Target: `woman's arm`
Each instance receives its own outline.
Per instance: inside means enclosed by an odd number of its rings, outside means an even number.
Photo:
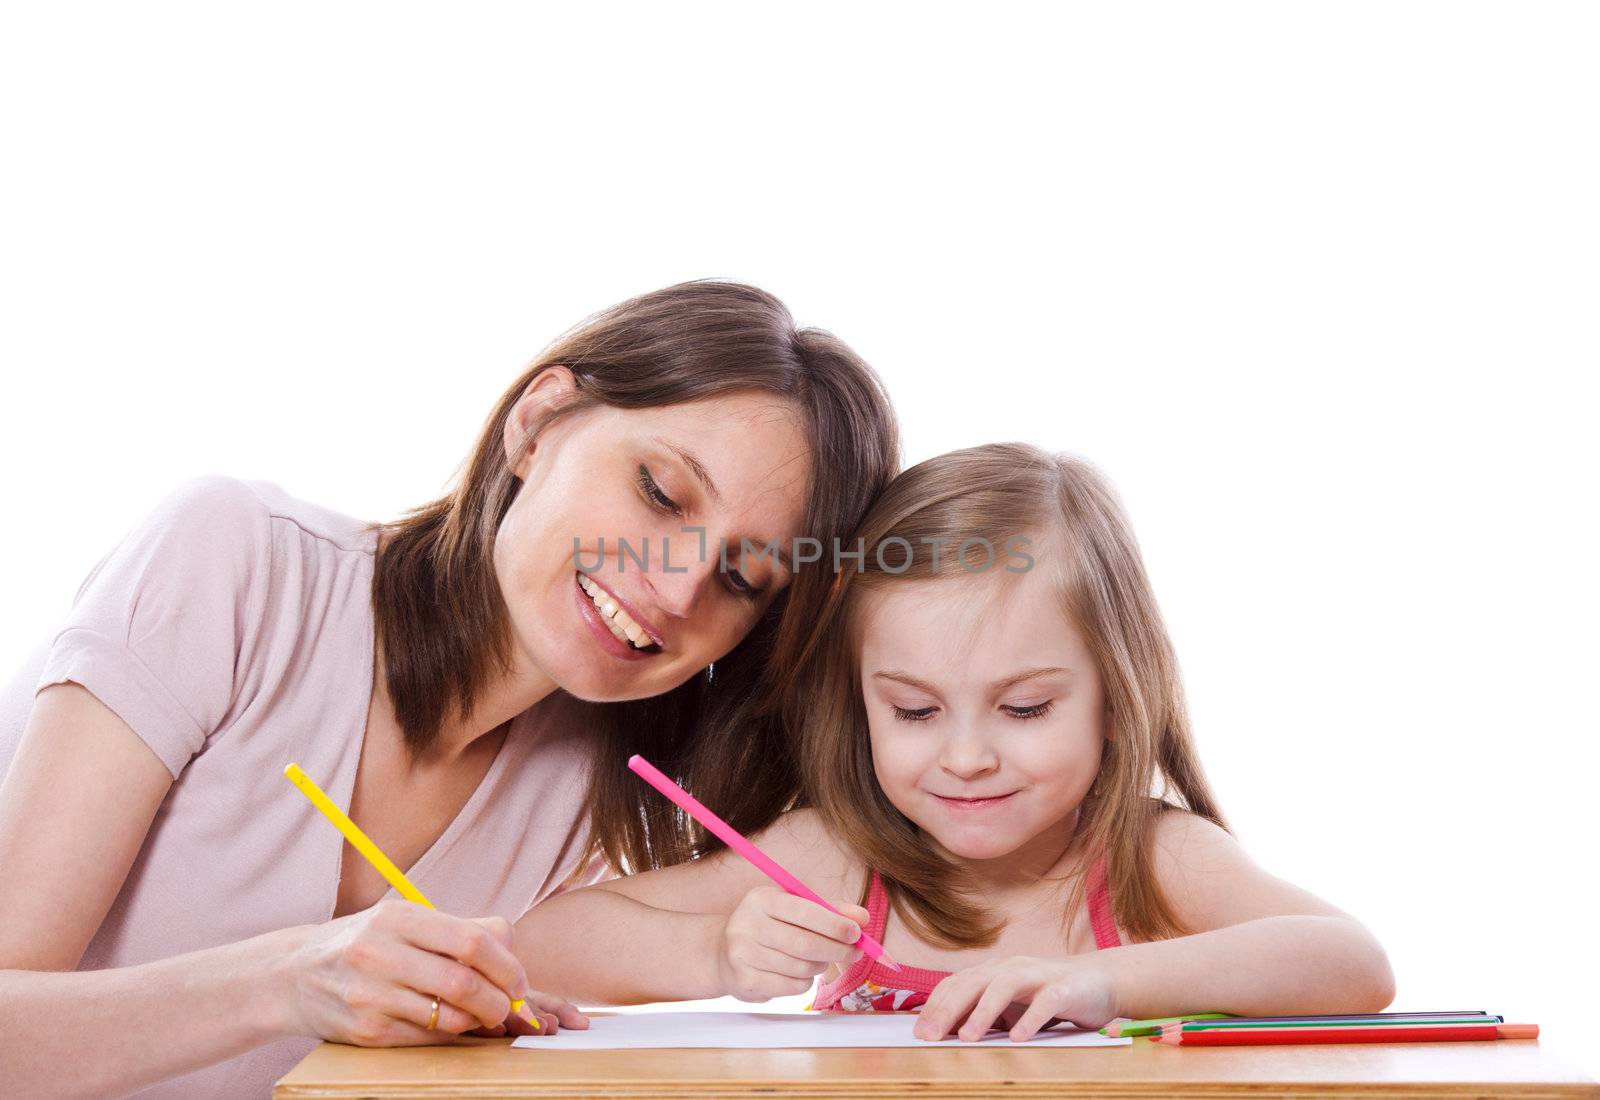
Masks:
[[[102,972],[71,973],[114,899],[173,780],[164,763],[113,714],[77,683],[48,687],[35,701],[27,729],[0,791],[0,965],[0,1029],[6,1035],[3,1076],[22,1094],[104,1095],[128,1090],[238,1054],[277,1035],[265,998],[241,995],[258,973],[247,953],[229,947],[147,966]],[[98,1018],[105,1026],[82,1026]]]
[[[938,1040],[958,1028],[961,1039],[978,1039],[998,1020],[1004,1020],[1015,1039],[1025,1039],[1055,1016],[1097,1028],[1115,1017],[1150,1018],[1209,1011],[1246,1015],[1381,1011],[1394,997],[1394,979],[1384,949],[1364,926],[1329,903],[1258,868],[1229,833],[1193,814],[1171,810],[1158,819],[1153,846],[1155,873],[1179,920],[1197,932],[1173,939],[1128,945],[1057,959],[1012,958],[969,968],[940,983],[915,1026],[918,1037]],[[1008,1012],[1013,1004],[1029,1006],[1024,1013]]]
[[[627,876],[550,898],[529,911],[515,926],[518,953],[541,988],[583,1004],[628,1004],[734,995],[753,1002],[804,990],[826,963],[848,959],[866,912],[849,903],[851,881],[860,871],[832,840],[813,812],[793,811],[751,840],[772,858],[848,915],[849,920],[781,891],[745,859],[725,849],[705,858],[665,869]]]
[[[119,890],[173,779],[165,766],[125,722],[80,685],[68,682],[40,691],[0,792],[0,1046],[0,1077],[16,1095],[103,1096],[126,1092],[230,1057],[278,1037],[313,1035],[372,1045],[448,1041],[455,1032],[503,1023],[510,1007],[505,991],[525,990],[526,974],[509,949],[510,929],[502,920],[468,921],[393,901],[322,925],[286,929],[227,946],[121,969],[72,973]],[[415,990],[428,989],[444,995],[436,1032],[424,1030],[432,1002]],[[558,1010],[569,1026],[578,1020],[574,1009],[549,999],[535,1002],[542,1012]]]

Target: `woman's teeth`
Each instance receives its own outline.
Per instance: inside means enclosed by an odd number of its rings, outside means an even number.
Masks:
[[[617,638],[638,648],[649,648],[653,643],[653,638],[641,627],[599,586],[580,572],[577,581],[600,612],[602,621]]]

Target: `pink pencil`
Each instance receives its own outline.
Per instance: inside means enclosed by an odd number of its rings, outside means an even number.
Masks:
[[[636,753],[628,760],[629,768],[682,809],[705,828],[750,862],[790,894],[813,902],[837,914],[837,910],[741,835],[681,787]],[[884,950],[880,944],[862,930],[855,944],[868,956],[895,970],[901,968]]]

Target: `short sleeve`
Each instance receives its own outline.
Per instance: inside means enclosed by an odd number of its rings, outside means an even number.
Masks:
[[[234,701],[238,656],[261,621],[271,562],[271,514],[249,485],[235,478],[208,476],[188,480],[167,496],[88,574],[52,643],[34,693],[58,682],[77,681],[120,717],[149,745],[175,778],[220,725]]]

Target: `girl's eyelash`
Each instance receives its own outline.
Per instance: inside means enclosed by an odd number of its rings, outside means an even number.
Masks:
[[[1003,709],[1014,718],[1025,720],[1043,717],[1050,712],[1053,706],[1053,701],[1046,701],[1042,703],[1026,707],[1020,707],[1004,706]]]
[[[665,512],[681,516],[681,510],[678,504],[664,493],[645,465],[638,466],[637,483],[641,492],[648,501]],[[754,587],[740,574],[735,570],[729,570],[727,574],[731,579],[728,586],[732,593],[748,601],[754,602],[763,594],[764,589]]]
[[[646,466],[641,464],[638,468],[637,483],[644,497],[657,507],[672,514],[681,514],[681,510],[677,504],[663,492],[650,473]]]
[[[1016,707],[1006,706],[1002,708],[1011,716],[1019,720],[1026,720],[1043,717],[1053,709],[1053,700],[1028,707]],[[937,708],[931,706],[913,709],[890,705],[895,718],[904,721],[926,721]]]

